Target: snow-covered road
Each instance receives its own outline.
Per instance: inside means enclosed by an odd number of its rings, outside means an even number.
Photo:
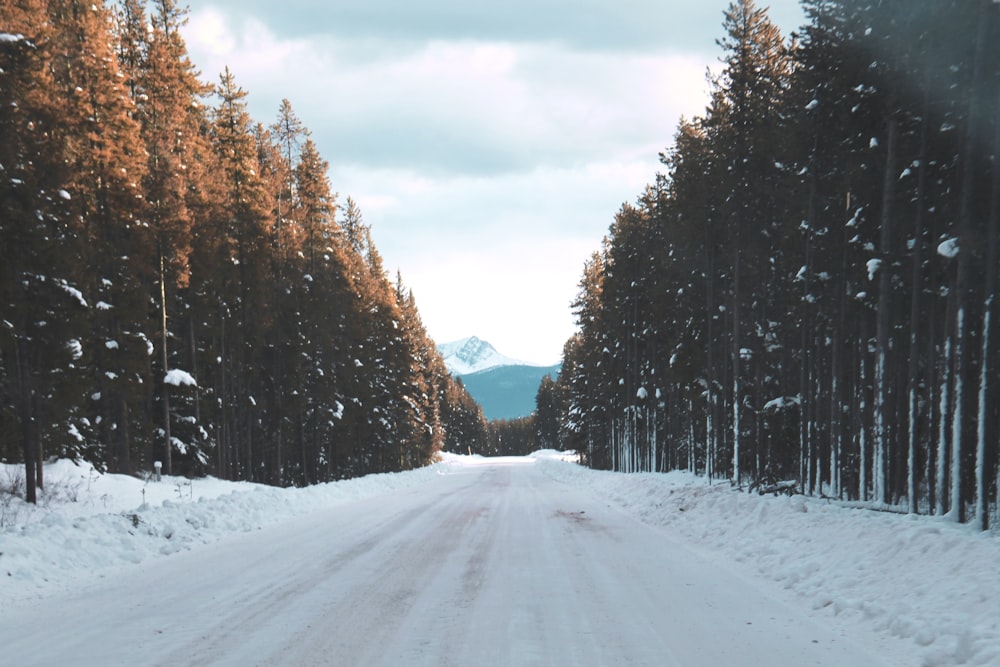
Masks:
[[[0,635],[4,663],[22,665],[672,665],[697,666],[736,665],[892,665],[875,634],[845,637],[844,626],[825,626],[782,600],[782,595],[748,581],[711,558],[674,539],[667,531],[640,523],[590,491],[555,481],[530,459],[484,459],[445,467],[430,482],[378,497],[333,507],[254,532],[235,534],[212,544],[117,570],[116,575],[37,599],[21,599],[5,607]]]

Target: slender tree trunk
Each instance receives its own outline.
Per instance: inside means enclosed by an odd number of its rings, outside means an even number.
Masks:
[[[716,376],[716,370],[713,351],[715,346],[713,325],[715,314],[714,291],[714,263],[713,242],[707,221],[704,225],[707,261],[707,266],[705,271],[706,291],[706,390],[705,475],[710,481],[714,470],[711,459],[714,455],[716,436],[715,410],[716,396],[715,390]],[[695,462],[692,469],[696,468]]]
[[[740,236],[739,229],[741,221],[737,215],[736,226],[736,241],[734,255],[734,263],[732,323],[732,428],[733,441],[732,456],[732,479],[736,486],[740,487],[740,443],[741,427],[740,392],[741,388],[740,377],[741,360],[740,337],[740,295],[741,291],[740,278]]]
[[[282,486],[285,482],[284,447],[283,435],[284,425],[284,419],[282,403],[282,397],[283,389],[281,385],[281,355],[280,351],[281,341],[279,336],[275,343],[274,374],[275,391],[274,396],[275,416],[274,420],[276,431],[276,456],[274,478],[278,486]],[[279,299],[276,303],[281,303]]]
[[[992,176],[990,209],[988,222],[985,282],[983,288],[983,317],[981,333],[981,344],[978,400],[975,481],[975,525],[980,530],[987,530],[989,526],[988,494],[989,488],[986,478],[987,458],[987,424],[990,393],[991,343],[991,325],[995,308],[997,285],[997,266],[1000,261],[1000,252],[997,247],[1000,234],[1000,120],[995,120],[992,157]],[[995,21],[995,10],[988,13],[991,21]]]
[[[830,490],[832,497],[841,498],[841,475],[840,471],[843,430],[843,415],[841,410],[839,380],[841,348],[841,336],[836,335],[832,343],[832,350],[830,388],[830,453],[829,468]]]
[[[813,360],[814,369],[813,380],[810,385],[812,393],[810,404],[810,414],[811,412],[809,439],[812,465],[814,466],[814,494],[823,496],[823,448],[819,437],[823,420],[821,412],[823,404],[821,393],[824,380],[822,345],[823,336],[817,332],[814,344],[815,353]]]
[[[803,493],[813,494],[813,395],[810,389],[812,382],[811,373],[813,355],[819,353],[818,349],[813,350],[810,346],[813,327],[812,312],[810,308],[814,250],[814,231],[817,227],[818,169],[816,165],[818,134],[817,128],[814,139],[810,164],[809,190],[806,226],[805,260],[801,301],[802,315],[800,322],[800,344],[799,407],[800,422],[799,435],[800,477]]]
[[[876,350],[874,384],[874,399],[873,458],[872,462],[874,499],[876,503],[888,503],[886,464],[889,457],[889,419],[887,414],[890,392],[890,384],[888,378],[888,358],[890,350],[890,336],[892,296],[891,275],[893,258],[892,247],[892,205],[895,193],[898,123],[894,110],[888,121],[886,160],[883,184],[880,238],[879,295],[877,314]]]
[[[25,501],[30,504],[37,504],[37,475],[36,471],[38,442],[37,403],[30,364],[29,340],[22,336],[17,338],[16,347],[18,382],[20,397],[20,418],[21,424],[22,446],[25,468]]]
[[[844,225],[843,238],[841,246],[841,262],[838,292],[839,298],[836,332],[833,343],[833,364],[832,373],[833,385],[831,389],[834,418],[834,442],[837,454],[837,468],[836,472],[837,496],[842,498],[844,488],[842,479],[845,462],[843,454],[845,435],[845,409],[850,404],[844,398],[844,388],[848,386],[854,375],[846,345],[846,338],[848,334],[848,254],[847,249],[851,231],[850,226]],[[849,191],[845,197],[845,219],[851,220],[851,197]]]
[[[808,434],[808,421],[809,417],[807,413],[808,397],[808,359],[809,355],[808,344],[808,322],[800,322],[800,345],[799,384],[799,403],[798,407],[799,417],[798,423],[799,447],[798,457],[799,463],[799,482],[802,493],[808,493],[810,485],[808,465],[808,450],[807,446]]]
[[[45,486],[44,473],[44,444],[38,433],[37,422],[34,431],[36,457],[35,480],[37,489],[44,490]],[[33,414],[38,415],[37,400],[37,394],[33,399],[36,404],[33,410]]]
[[[956,280],[956,305],[955,336],[953,354],[954,396],[952,410],[951,507],[948,515],[959,523],[965,520],[965,514],[962,472],[964,444],[964,386],[967,364],[967,322],[968,289],[973,239],[972,221],[974,202],[976,141],[979,123],[978,102],[984,48],[988,24],[987,17],[980,12],[976,41],[968,118],[962,150],[962,175],[959,214],[958,258]]]
[[[907,374],[907,508],[909,513],[913,514],[918,512],[917,483],[917,466],[916,462],[918,417],[918,360],[920,356],[919,325],[920,321],[922,254],[925,200],[926,192],[927,130],[929,106],[929,95],[925,84],[923,100],[918,161],[917,188],[913,236],[913,247],[911,259],[911,292],[909,332],[909,356]]]
[[[763,422],[763,412],[761,408],[764,402],[763,395],[763,364],[759,359],[756,364],[755,383],[755,395],[754,402],[756,407],[754,415],[755,423],[755,478],[759,481],[762,475],[762,457],[764,452],[763,433],[764,435]]]
[[[991,291],[984,303],[984,314],[981,333],[982,339],[978,399],[976,456],[975,467],[975,525],[980,530],[985,530],[989,527],[988,504],[988,488],[986,479],[987,455],[987,422],[989,387],[988,363],[990,358],[990,330],[993,306],[995,299],[995,291]],[[993,242],[992,261],[997,262],[994,237]]]
[[[311,478],[309,474],[309,470],[307,454],[306,440],[304,436],[304,421],[303,416],[299,414],[297,420],[297,437],[302,463],[302,478],[303,486],[307,486],[311,484]],[[332,451],[327,457],[329,466],[330,459],[332,458]],[[327,481],[329,481],[329,469],[327,475]]]
[[[119,429],[118,441],[117,470],[118,474],[129,474],[132,472],[130,450],[131,447],[129,423],[130,419],[128,402],[124,392],[118,391],[116,398],[118,411]]]
[[[950,489],[951,498],[948,516],[958,522],[962,522],[964,517],[962,474],[963,440],[963,426],[964,422],[963,407],[964,399],[965,341],[965,309],[961,305],[957,308],[955,324],[955,340],[953,356],[954,378],[951,425]]]
[[[219,306],[220,329],[219,346],[220,351],[219,376],[219,405],[220,441],[219,445],[222,455],[226,479],[236,479],[236,474],[234,457],[230,446],[231,432],[231,423],[229,413],[229,403],[230,403],[227,372],[228,359],[227,354],[226,323],[225,308],[220,301]]]
[[[928,513],[933,514],[937,506],[937,476],[936,425],[938,398],[938,377],[939,365],[936,361],[937,351],[935,344],[935,317],[928,317],[924,346],[924,358],[928,359],[927,374],[928,397],[927,438],[927,454],[924,474],[928,487]]]
[[[170,419],[169,385],[166,381],[166,375],[169,370],[167,317],[165,260],[161,249],[158,244],[160,295],[161,354],[162,370],[163,377],[161,378],[162,390],[163,420],[165,463],[165,471],[167,475],[172,475],[172,449]]]
[[[951,415],[950,407],[952,399],[951,394],[951,356],[952,338],[950,330],[950,326],[946,326],[945,337],[942,348],[939,366],[939,378],[938,439],[936,469],[936,492],[935,515],[944,515],[947,509],[946,496],[947,484],[949,416]],[[948,306],[946,310],[950,322],[954,300],[954,290],[950,290],[948,298]]]
[[[867,385],[868,333],[866,321],[862,319],[862,334],[861,339],[858,343],[859,383],[858,423],[857,428],[859,443],[859,458],[858,469],[859,473],[858,496],[861,501],[867,501],[869,488],[868,477],[868,430],[865,421],[867,406],[866,396],[868,389]]]

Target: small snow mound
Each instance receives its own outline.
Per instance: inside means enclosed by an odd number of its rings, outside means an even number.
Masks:
[[[866,264],[868,276],[869,281],[872,281],[881,265],[881,260],[876,258],[868,260]]]
[[[535,460],[542,460],[559,461],[577,463],[579,462],[579,454],[574,450],[561,451],[549,449],[537,450],[528,457]]]
[[[943,257],[950,259],[956,257],[959,253],[959,244],[957,236],[956,238],[950,238],[943,241],[937,246],[937,253]]]
[[[171,369],[166,374],[164,378],[165,383],[175,386],[187,385],[188,386],[197,386],[197,382],[193,376],[187,372],[179,369]]]

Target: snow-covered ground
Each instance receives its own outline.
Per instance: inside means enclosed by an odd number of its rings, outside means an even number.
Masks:
[[[912,516],[845,507],[833,502],[800,495],[775,497],[735,492],[726,484],[706,485],[706,481],[686,473],[624,475],[586,469],[579,466],[545,466],[546,473],[568,484],[585,486],[647,523],[664,528],[717,557],[735,563],[740,570],[783,586],[803,605],[827,618],[868,625],[877,632],[911,642],[922,666],[985,665],[1000,667],[1000,541],[996,532],[984,533],[936,517]]]
[[[131,659],[134,664],[239,664],[241,654],[263,659],[309,627],[325,614],[352,631],[275,655],[286,664],[315,661],[327,648],[369,664],[463,664],[463,658],[488,664],[594,664],[598,650],[634,651],[635,664],[656,664],[649,657],[674,650],[673,665],[720,664],[692,661],[706,640],[698,623],[714,624],[716,657],[735,646],[758,646],[765,632],[768,655],[746,655],[725,664],[814,664],[786,657],[820,641],[816,664],[836,664],[837,656],[878,656],[886,665],[1000,665],[1000,538],[936,519],[857,510],[803,497],[763,497],[741,493],[682,473],[629,475],[589,471],[546,451],[523,460],[448,456],[432,468],[298,489],[282,489],[212,480],[165,479],[159,483],[97,473],[64,461],[47,468],[48,494],[36,509],[7,494],[0,501],[0,645],[17,664]],[[96,633],[109,623],[134,637],[106,646],[93,636],[55,641],[57,622],[82,633]],[[104,618],[127,599],[132,620]],[[0,489],[17,477],[18,468],[0,468]],[[239,594],[221,585],[238,576],[250,592]],[[518,606],[510,595],[520,589],[539,601]],[[46,633],[44,652],[30,633],[37,625]],[[370,647],[373,627],[393,631]],[[461,643],[463,631],[479,635],[476,646]],[[249,636],[224,638],[245,625]],[[415,570],[400,572],[399,555]],[[648,637],[647,647],[627,647]],[[670,632],[681,634],[664,647]]]
[[[426,483],[439,475],[434,467],[398,474],[383,474],[304,488],[280,488],[244,482],[230,482],[213,478],[191,479],[165,476],[158,482],[128,476],[96,473],[92,467],[63,460],[45,466],[46,490],[34,507],[7,492],[23,478],[23,467],[0,464],[0,599],[46,596],[54,589],[77,585],[81,579],[128,564],[189,549],[218,540],[233,533],[259,530],[283,521],[319,510]]]

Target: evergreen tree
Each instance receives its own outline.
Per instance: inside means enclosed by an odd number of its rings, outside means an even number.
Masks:
[[[758,8],[753,0],[740,0],[731,4],[725,14],[726,37],[718,43],[725,51],[724,66],[706,121],[715,154],[723,171],[720,176],[729,196],[720,203],[720,214],[729,221],[726,230],[732,259],[729,292],[731,391],[732,460],[731,479],[739,486],[744,462],[741,456],[744,407],[750,400],[746,387],[745,366],[752,361],[759,363],[764,352],[759,343],[752,346],[747,337],[757,332],[766,332],[771,296],[762,286],[768,284],[769,272],[768,258],[774,258],[773,248],[778,237],[776,195],[780,188],[781,162],[772,149],[779,146],[781,94],[789,69],[780,32],[769,20],[764,9]]]
[[[219,102],[212,115],[212,140],[220,167],[224,190],[218,231],[226,241],[219,249],[217,287],[222,325],[222,361],[226,387],[222,401],[223,427],[229,435],[228,443],[234,473],[245,479],[258,479],[260,468],[260,452],[256,449],[262,405],[258,405],[256,396],[261,394],[261,365],[254,356],[261,351],[254,345],[262,340],[269,311],[270,296],[264,288],[266,278],[262,273],[268,266],[269,234],[272,207],[266,185],[260,176],[257,141],[253,132],[254,126],[246,108],[246,92],[237,86],[231,72],[227,67],[221,76],[218,88]]]
[[[122,0],[112,15],[105,5],[66,0],[18,0],[0,6],[0,130],[9,140],[0,145],[0,238],[3,244],[0,278],[0,410],[4,423],[19,425],[0,434],[0,454],[26,463],[28,501],[35,502],[45,455],[67,456],[132,473],[163,457],[167,471],[299,484],[427,464],[450,436],[476,446],[486,439],[485,419],[461,385],[453,382],[421,323],[412,293],[387,281],[369,228],[351,199],[341,227],[325,161],[286,99],[272,127],[253,122],[246,110],[245,95],[227,69],[221,76],[216,109],[201,103],[212,88],[200,82],[179,32],[187,14],[171,0]]]
[[[57,26],[52,63],[57,93],[70,100],[70,112],[60,130],[66,133],[63,156],[71,175],[66,188],[71,195],[69,224],[77,228],[79,246],[73,261],[81,275],[77,284],[93,305],[89,312],[91,329],[85,339],[91,356],[87,356],[92,385],[85,390],[94,405],[78,411],[82,444],[101,440],[104,446],[87,457],[102,466],[126,458],[129,447],[129,417],[123,396],[143,396],[148,382],[146,334],[147,314],[142,280],[153,265],[142,183],[147,167],[138,148],[142,145],[140,129],[112,44],[112,16],[103,5],[68,1],[48,3],[51,18]]]
[[[984,113],[985,100],[995,100],[1000,83],[995,63],[997,8],[989,3],[806,0],[808,24],[788,46],[753,2],[734,2],[725,14],[724,65],[705,117],[681,121],[672,150],[660,156],[668,171],[616,217],[602,248],[587,265],[575,308],[579,331],[567,344],[557,387],[567,398],[560,417],[560,440],[576,447],[591,466],[630,470],[684,467],[760,487],[794,476],[802,492],[873,501],[963,518],[970,508],[986,526],[990,495],[996,492],[998,412],[987,399],[999,379],[991,361],[997,335],[990,327],[995,281],[995,114]],[[985,276],[984,285],[973,285],[972,276]]]
[[[118,19],[119,58],[125,74],[146,150],[147,170],[143,184],[147,205],[145,218],[155,251],[155,257],[146,290],[153,293],[158,304],[154,327],[158,343],[154,363],[156,367],[160,422],[164,443],[173,442],[184,448],[190,459],[203,465],[207,464],[206,443],[200,429],[191,430],[180,439],[174,432],[173,423],[198,422],[198,406],[171,405],[172,385],[164,380],[178,354],[170,350],[169,339],[185,340],[180,324],[192,329],[192,322],[181,320],[173,325],[171,314],[181,307],[181,291],[188,287],[198,191],[206,176],[202,159],[209,149],[201,128],[205,120],[200,99],[208,92],[190,61],[180,32],[186,13],[169,0],[155,0],[152,16],[147,16],[145,6],[137,0],[129,0],[122,4]],[[140,450],[140,461],[146,466],[150,464],[152,441]],[[126,458],[118,464],[122,472],[131,466]],[[188,356],[188,373],[193,370],[193,354]],[[128,410],[127,396],[116,399]],[[173,448],[166,449],[171,464]]]
[[[545,449],[559,449],[559,416],[565,409],[563,405],[562,397],[554,379],[550,376],[546,375],[542,380],[536,395],[535,425],[538,447]]]
[[[65,222],[69,212],[60,204],[66,199],[60,195],[69,177],[60,161],[62,135],[58,131],[66,112],[49,68],[53,26],[48,20],[44,1],[21,0],[0,6],[0,23],[6,32],[0,44],[0,131],[6,140],[0,143],[0,251],[3,261],[0,288],[3,310],[3,329],[0,335],[0,397],[5,423],[18,423],[18,435],[4,428],[3,454],[13,456],[18,448],[25,464],[26,501],[35,503],[43,407],[51,404],[51,397],[43,394],[47,376],[65,366],[76,354],[59,354],[70,340],[45,323],[65,322],[73,305],[58,298],[59,286],[70,286],[66,279],[53,271],[72,249],[73,235]]]

